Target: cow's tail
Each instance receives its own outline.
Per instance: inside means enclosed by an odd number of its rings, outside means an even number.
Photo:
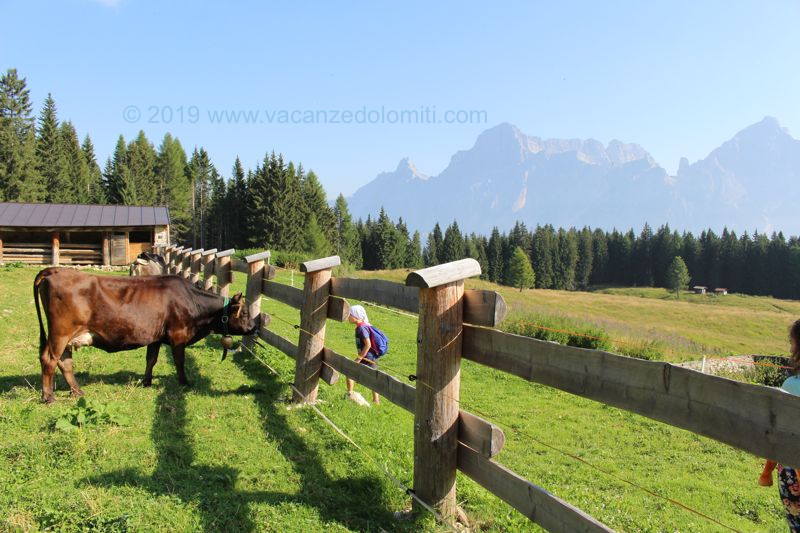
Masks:
[[[47,342],[47,338],[42,319],[40,306],[39,289],[42,282],[49,274],[48,270],[43,270],[37,274],[33,284],[33,293],[39,326],[39,353],[41,354],[43,351]]]

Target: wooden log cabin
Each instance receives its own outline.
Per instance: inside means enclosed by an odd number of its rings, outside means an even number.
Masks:
[[[107,205],[16,203],[0,203],[0,262],[19,262],[35,264],[70,265],[128,265],[142,252],[151,250],[154,245],[169,245],[169,212],[165,207]]]

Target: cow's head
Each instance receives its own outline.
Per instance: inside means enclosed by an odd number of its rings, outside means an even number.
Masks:
[[[220,329],[218,333],[234,335],[250,335],[256,333],[260,327],[261,315],[251,317],[248,308],[241,293],[237,293],[232,297],[227,305],[223,308],[220,323]]]

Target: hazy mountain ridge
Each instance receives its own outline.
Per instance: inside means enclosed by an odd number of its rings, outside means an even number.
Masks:
[[[800,196],[797,185],[800,174],[800,144],[774,118],[769,117],[741,131],[703,159],[691,164],[683,157],[676,176],[670,176],[641,145],[613,140],[606,145],[594,139],[545,139],[526,135],[511,124],[503,123],[481,133],[472,148],[455,153],[441,174],[430,177],[418,171],[408,158],[404,158],[393,172],[385,172],[355,192],[348,202],[355,217],[374,216],[383,206],[392,217],[402,216],[411,228],[427,232],[436,222],[448,224],[455,219],[467,231],[489,232],[494,225],[507,230],[518,219],[531,226],[541,223],[568,226],[639,228],[646,222],[656,226],[666,222],[675,228],[696,230],[707,227],[770,231],[775,228],[794,233],[800,232],[800,222],[792,210]]]

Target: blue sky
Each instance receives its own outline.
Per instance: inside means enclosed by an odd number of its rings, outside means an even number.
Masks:
[[[126,0],[5,1],[3,30],[0,34],[0,68],[16,67],[29,81],[37,112],[47,91],[53,92],[61,118],[73,120],[81,136],[90,132],[100,157],[105,160],[120,132],[130,139],[142,128],[156,145],[167,130],[178,136],[189,151],[196,145],[206,146],[219,170],[227,177],[236,154],[251,168],[272,149],[315,170],[330,193],[350,193],[381,171],[393,169],[400,158],[408,155],[423,173],[439,174],[456,150],[470,148],[479,132],[501,122],[511,122],[530,135],[638,142],[672,173],[682,155],[696,161],[740,129],[770,114],[798,137],[800,133],[800,67],[800,4],[793,1],[548,2],[469,3],[197,2]],[[342,111],[418,109],[425,106],[436,109],[439,120],[446,110],[485,110],[486,120],[463,124],[274,123],[280,111]],[[221,110],[259,111],[259,123],[212,123],[208,113]]]

